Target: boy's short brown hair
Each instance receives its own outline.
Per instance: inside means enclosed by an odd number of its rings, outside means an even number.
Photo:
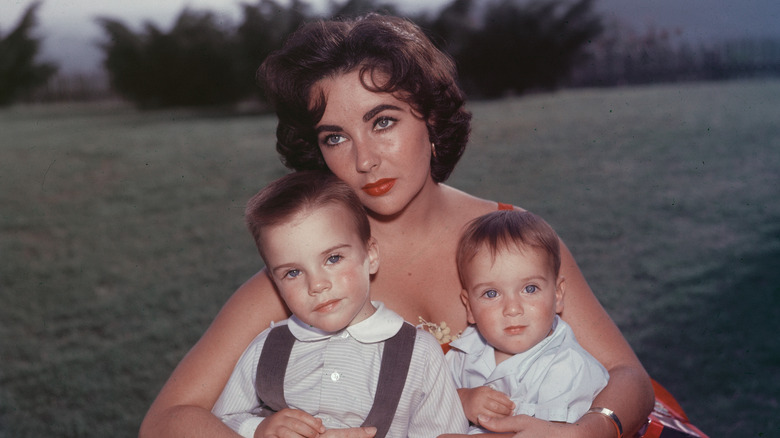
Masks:
[[[259,253],[264,257],[261,233],[264,228],[280,224],[289,220],[298,213],[328,205],[340,205],[345,207],[350,213],[355,229],[362,242],[368,242],[371,236],[370,226],[365,209],[357,195],[346,183],[327,171],[302,171],[289,174],[274,181],[261,190],[248,201],[245,211],[245,220],[248,228],[255,240]]]
[[[555,277],[559,275],[561,262],[559,238],[550,225],[540,217],[528,211],[510,210],[500,210],[486,214],[475,219],[468,224],[459,241],[456,256],[457,265],[461,282],[464,288],[466,283],[464,275],[466,265],[470,262],[481,248],[485,247],[490,253],[494,261],[498,251],[515,248],[523,250],[525,246],[544,250],[548,255]]]

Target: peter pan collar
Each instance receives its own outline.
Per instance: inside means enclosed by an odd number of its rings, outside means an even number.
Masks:
[[[401,316],[387,308],[382,302],[372,301],[376,311],[366,319],[339,332],[326,332],[308,325],[293,315],[288,321],[288,327],[297,340],[304,342],[309,342],[323,340],[333,337],[344,337],[351,336],[361,343],[373,343],[385,341],[396,334],[400,329],[404,322]]]

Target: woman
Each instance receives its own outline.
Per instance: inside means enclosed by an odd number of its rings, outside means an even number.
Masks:
[[[382,269],[372,280],[372,295],[411,322],[444,320],[456,334],[466,327],[466,312],[458,297],[461,289],[455,263],[455,249],[462,227],[473,218],[500,207],[494,202],[476,198],[443,184],[463,152],[469,133],[470,114],[464,110],[463,96],[455,81],[454,65],[448,57],[436,49],[416,26],[403,19],[372,14],[357,20],[310,23],[291,37],[283,48],[265,61],[258,74],[279,117],[277,148],[287,166],[295,170],[327,168],[356,190],[369,213],[373,235],[378,240]],[[222,309],[207,332],[180,363],[156,399],[142,424],[140,436],[233,436],[210,412],[245,345],[272,322],[289,316],[265,273],[259,272],[238,289]],[[649,378],[630,347],[592,293],[569,251],[564,246],[561,271],[568,285],[563,319],[571,325],[580,343],[608,369],[611,380],[592,405],[611,409],[622,423],[627,435],[642,426],[654,402]],[[490,430],[514,432],[516,437],[544,436],[615,437],[615,426],[608,416],[593,414],[583,416],[575,425],[551,423],[528,417],[498,417],[483,424]],[[362,430],[353,430],[349,436],[362,436]]]

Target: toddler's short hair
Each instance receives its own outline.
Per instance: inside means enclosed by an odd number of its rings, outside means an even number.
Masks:
[[[264,257],[261,233],[263,228],[277,225],[289,220],[298,213],[328,205],[342,205],[348,209],[356,231],[362,242],[368,242],[371,236],[370,226],[365,209],[356,193],[344,182],[328,171],[298,171],[279,178],[261,190],[248,201],[245,212],[245,220],[248,228],[254,238],[260,254]]]
[[[528,211],[510,210],[500,210],[486,214],[475,219],[468,224],[459,241],[456,256],[456,260],[460,278],[462,285],[466,285],[464,274],[466,265],[470,262],[481,248],[485,247],[490,253],[494,261],[498,251],[516,248],[522,250],[528,247],[543,249],[549,256],[550,263],[556,278],[559,274],[561,261],[559,238],[550,225],[540,217]]]

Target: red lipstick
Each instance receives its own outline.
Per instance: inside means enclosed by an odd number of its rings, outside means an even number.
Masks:
[[[373,183],[369,183],[362,187],[362,190],[369,195],[374,197],[381,196],[389,192],[393,187],[397,179],[391,178],[384,178],[386,179],[381,179]]]

